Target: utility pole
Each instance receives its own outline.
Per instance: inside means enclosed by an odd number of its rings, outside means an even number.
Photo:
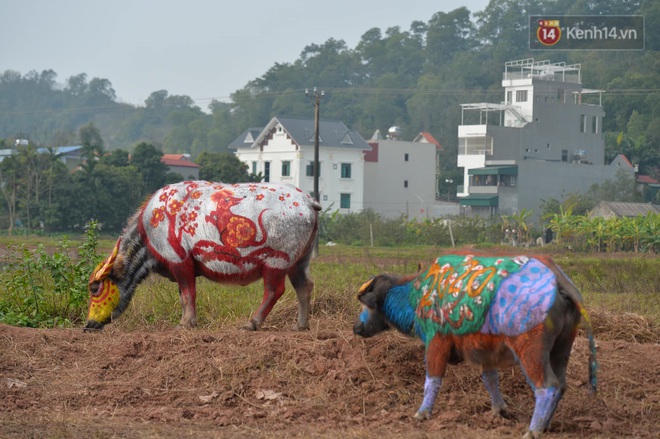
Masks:
[[[314,106],[314,168],[313,172],[314,182],[314,199],[320,203],[319,179],[319,130],[320,100],[324,95],[324,91],[318,91],[316,86],[314,87],[312,93],[307,88],[305,91],[306,96],[310,97]]]
[[[320,107],[320,100],[324,95],[324,91],[319,91],[315,86],[310,94],[309,88],[305,90],[305,94],[312,100],[314,107],[314,162],[313,166],[314,192],[314,198],[320,205],[319,176],[319,129]],[[315,239],[313,257],[318,256],[319,252],[318,244],[319,246],[318,232]]]

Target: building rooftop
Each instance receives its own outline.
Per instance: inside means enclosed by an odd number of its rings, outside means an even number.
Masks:
[[[266,141],[271,132],[279,124],[289,136],[293,142],[300,146],[313,146],[315,133],[313,118],[282,117],[273,117],[267,126],[263,128],[250,128],[244,132],[236,139],[230,143],[229,149],[234,149],[257,146]],[[369,150],[371,148],[356,130],[347,128],[343,122],[337,120],[319,119],[319,147],[339,147],[353,149]]]
[[[581,84],[581,64],[575,64],[568,65],[564,62],[560,62],[552,63],[548,60],[536,61],[532,58],[517,60],[505,62],[505,70],[503,78],[505,80],[525,79],[532,78],[551,81],[569,82]]]

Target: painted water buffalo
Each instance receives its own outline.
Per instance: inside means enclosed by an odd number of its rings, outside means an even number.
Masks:
[[[183,314],[179,325],[191,327],[196,325],[196,276],[202,276],[223,283],[247,285],[263,277],[265,297],[244,329],[257,330],[285,290],[285,279],[287,275],[299,298],[297,329],[307,329],[313,283],[308,276],[308,267],[317,230],[319,205],[299,189],[291,185],[262,183],[226,184],[201,181],[187,181],[166,186],[156,192],[132,217],[107,260],[98,266],[90,276],[89,289],[91,297],[86,329],[99,329],[122,313],[128,305],[138,285],[153,271],[178,283]]]
[[[589,380],[592,393],[596,390],[595,344],[580,293],[558,266],[548,256],[524,256],[478,255],[465,252],[441,256],[425,271],[409,276],[379,275],[362,285],[357,296],[364,308],[354,326],[354,333],[367,338],[391,327],[421,339],[425,345],[426,376],[423,401],[414,418],[429,419],[448,364],[456,364],[465,360],[480,367],[482,380],[491,398],[493,412],[499,414],[507,408],[499,389],[498,369],[518,362],[534,392],[535,406],[531,423],[525,437],[538,438],[547,427],[566,388],[566,368],[580,321],[584,317],[591,351]]]

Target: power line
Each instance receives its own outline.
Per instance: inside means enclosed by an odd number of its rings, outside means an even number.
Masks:
[[[479,89],[438,89],[392,88],[341,87],[333,88],[324,88],[335,95],[347,94],[354,95],[373,95],[390,96],[413,95],[436,96],[478,96],[498,98],[503,92]],[[27,116],[69,113],[73,114],[89,112],[102,113],[109,113],[147,108],[130,104],[117,103],[113,105],[33,110],[9,111],[0,112],[0,117]],[[660,94],[660,88],[645,88],[635,89],[629,88],[627,89],[603,89],[604,96],[631,97],[655,95]],[[285,91],[261,92],[252,96],[256,99],[271,98],[300,94],[301,90],[287,90]],[[204,100],[219,100],[218,96],[205,98],[193,99],[193,101]]]

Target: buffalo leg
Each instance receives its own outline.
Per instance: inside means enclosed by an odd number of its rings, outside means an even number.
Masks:
[[[295,289],[298,301],[298,319],[296,327],[293,329],[302,330],[309,329],[309,319],[311,296],[314,285],[312,281],[309,278],[308,270],[309,258],[311,255],[311,250],[289,271],[288,275],[292,285]]]
[[[263,277],[264,289],[264,293],[263,300],[251,319],[242,329],[247,330],[254,331],[258,330],[261,325],[270,312],[277,301],[283,294],[285,290],[285,285],[286,273],[279,271],[274,271],[270,270],[265,272]]]
[[[555,343],[550,354],[550,363],[553,371],[559,382],[559,396],[549,416],[548,422],[544,428],[547,429],[558,404],[566,390],[566,371],[574,340],[577,334],[577,326],[571,326],[573,327],[566,328],[555,341]]]
[[[433,407],[442,382],[451,351],[452,346],[452,342],[449,338],[438,335],[436,335],[431,341],[426,351],[426,375],[424,387],[424,397],[421,405],[414,417],[420,420],[425,420],[430,419]]]
[[[512,343],[512,349],[518,358],[529,383],[534,390],[535,400],[535,408],[529,428],[524,438],[540,438],[543,432],[548,426],[562,394],[559,381],[552,368],[550,360],[550,350],[546,347],[547,339],[544,324],[539,324],[528,332],[517,337]]]
[[[182,317],[178,326],[185,327],[189,327],[191,328],[196,326],[196,295],[195,280],[193,277],[192,281],[179,281],[180,302],[182,309]]]
[[[506,410],[507,406],[502,397],[499,386],[499,375],[497,369],[486,369],[488,370],[483,370],[481,375],[482,381],[490,396],[491,400],[491,409],[494,414],[499,415]]]

